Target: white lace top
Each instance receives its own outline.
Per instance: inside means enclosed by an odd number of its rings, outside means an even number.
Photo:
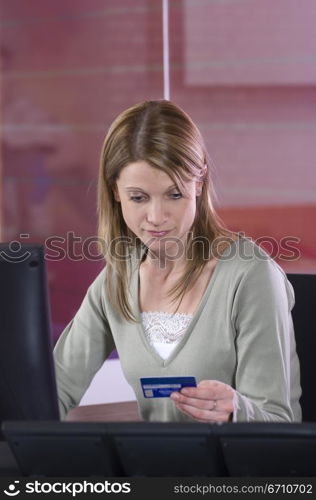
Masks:
[[[144,330],[147,339],[149,343],[157,352],[162,359],[167,359],[184,335],[187,328],[193,316],[192,314],[178,313],[173,314],[159,311],[147,311],[141,313],[141,317]]]

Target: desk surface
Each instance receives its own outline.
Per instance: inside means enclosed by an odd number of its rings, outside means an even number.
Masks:
[[[108,422],[123,421],[127,422],[132,421],[141,421],[138,411],[138,407],[136,401],[124,402],[82,406],[71,409],[66,417],[66,421],[99,421]]]
[[[112,403],[108,404],[81,406],[74,408],[69,412],[65,420],[68,421],[97,422],[136,421],[142,421],[138,413],[138,409],[136,401],[127,401],[129,402]],[[0,441],[0,476],[21,476],[13,454],[10,449],[8,443],[4,441]]]

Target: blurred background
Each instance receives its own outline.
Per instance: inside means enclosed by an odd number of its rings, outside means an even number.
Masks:
[[[76,312],[88,287],[103,265],[93,242],[96,234],[96,185],[101,145],[110,123],[121,111],[143,100],[168,97],[190,114],[202,131],[213,163],[218,212],[228,227],[243,232],[263,246],[286,271],[316,273],[316,2],[311,0],[85,0],[0,0],[0,46],[1,64],[0,147],[1,240],[46,243],[53,333],[55,341]]]

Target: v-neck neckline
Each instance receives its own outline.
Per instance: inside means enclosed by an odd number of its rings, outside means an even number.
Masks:
[[[137,325],[138,333],[145,348],[154,359],[157,364],[162,367],[167,367],[177,356],[184,347],[189,338],[194,327],[199,319],[210,294],[219,271],[221,263],[221,258],[219,258],[211,275],[209,281],[200,301],[194,313],[193,313],[192,318],[188,325],[185,333],[169,356],[165,359],[161,358],[154,348],[147,340],[142,322],[139,304],[140,278],[140,266],[142,259],[138,261],[136,266],[135,266],[131,281],[132,296],[135,297],[134,304],[134,311],[138,321]]]

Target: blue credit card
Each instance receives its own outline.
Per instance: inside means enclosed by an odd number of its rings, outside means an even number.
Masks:
[[[180,391],[184,387],[196,387],[196,382],[195,377],[189,376],[183,377],[160,377],[142,378],[140,379],[142,387],[144,397],[148,398],[169,397],[172,392]]]

